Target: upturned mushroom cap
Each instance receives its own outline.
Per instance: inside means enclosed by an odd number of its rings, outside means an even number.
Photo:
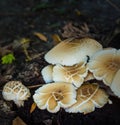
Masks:
[[[49,51],[48,52],[45,56],[45,60],[49,63],[54,64],[59,64],[63,65],[70,66],[74,65],[78,63],[83,62],[87,60],[87,56],[91,56],[96,52],[100,50],[102,50],[102,45],[95,40],[90,38],[75,39],[71,38],[69,39],[67,39],[63,41],[58,44],[53,48]]]
[[[120,50],[113,49],[109,49],[107,50],[102,50],[93,55],[90,60],[88,64],[88,69],[93,73],[94,77],[98,80],[103,80],[103,81],[106,85],[110,86],[116,73],[120,68]]]
[[[105,92],[105,91],[99,88],[98,84],[94,83],[91,84],[89,83],[85,84],[83,84],[77,91],[77,102],[65,110],[67,111],[65,112],[78,113],[78,112],[86,114],[94,111],[95,109],[95,107],[100,108],[104,106],[108,101],[108,96]]]
[[[69,66],[55,65],[53,69],[53,80],[56,82],[60,82],[58,81],[71,83],[78,88],[79,87],[83,84],[84,80],[84,77],[86,77],[88,72],[88,70],[84,62],[77,64],[73,66]]]
[[[70,106],[76,102],[76,92],[74,86],[71,84],[66,83],[62,82],[58,82],[60,83],[49,83],[44,85],[36,90],[34,95],[33,96],[34,102],[37,104],[38,108],[43,109],[47,109],[49,112],[54,113],[58,112],[60,109],[60,107],[65,108],[69,107]]]
[[[8,84],[7,82],[3,88],[2,94],[4,99],[9,101],[13,100],[11,101],[15,101],[14,102],[18,107],[19,105],[19,107],[24,105],[24,101],[28,99],[30,96],[30,92],[28,88],[23,85],[20,81],[9,81]]]
[[[114,94],[120,98],[120,68],[115,75],[115,76],[110,87],[111,89],[114,93]]]
[[[42,76],[45,82],[48,83],[49,83],[53,81],[53,74],[52,76],[53,72],[53,67],[55,66],[51,65],[47,65],[49,66],[45,66],[41,71]]]

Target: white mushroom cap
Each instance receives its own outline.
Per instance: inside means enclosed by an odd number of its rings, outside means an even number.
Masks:
[[[58,81],[71,83],[78,88],[79,87],[83,84],[85,76],[86,78],[88,71],[88,70],[84,62],[71,66],[65,66],[59,65],[55,65],[53,69],[53,80],[56,82],[60,82]]]
[[[95,40],[90,38],[75,39],[71,38],[70,39],[66,39],[66,40],[61,42],[58,44],[53,48],[49,51],[48,52],[45,56],[45,60],[49,63],[54,64],[59,64],[69,66],[71,66],[78,63],[83,62],[87,60],[87,56],[91,57],[94,53],[100,50],[102,50],[102,45]]]
[[[42,76],[45,82],[48,83],[52,82],[53,80],[53,74],[52,76],[53,72],[53,65],[47,65],[49,66],[45,66],[41,71]]]
[[[69,107],[70,106],[76,102],[76,92],[74,86],[71,84],[66,83],[62,82],[57,82],[59,83],[49,83],[44,85],[36,90],[34,95],[33,96],[34,102],[37,104],[38,108],[43,109],[47,109],[49,112],[54,113],[58,112],[60,109],[60,107],[65,108]]]
[[[114,49],[108,49],[106,50],[102,50],[94,54],[91,58],[88,64],[88,69],[93,73],[94,77],[98,80],[103,80],[103,81],[106,85],[110,86],[116,73],[120,68],[120,50]]]
[[[77,94],[77,102],[65,110],[67,111],[65,112],[78,113],[78,112],[86,114],[94,111],[95,109],[95,107],[100,108],[104,106],[109,100],[108,101],[108,96],[105,91],[99,88],[98,84],[94,83],[91,84],[89,83],[85,84],[83,84],[79,89],[78,87]]]
[[[28,88],[23,85],[20,81],[9,81],[8,84],[7,82],[3,88],[2,94],[4,99],[9,101],[13,100],[11,101],[15,101],[14,102],[18,107],[19,105],[19,107],[24,105],[24,101],[28,99],[30,96],[30,92]]]
[[[120,98],[120,68],[115,75],[115,76],[110,87],[111,89],[114,93],[114,94]]]

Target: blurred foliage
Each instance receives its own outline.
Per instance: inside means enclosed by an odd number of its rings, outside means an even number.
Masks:
[[[49,3],[50,2],[41,2],[34,7],[32,9],[33,12],[41,9],[51,8],[55,6],[54,5]]]

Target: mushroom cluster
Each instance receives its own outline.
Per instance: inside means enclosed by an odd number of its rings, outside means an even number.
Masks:
[[[47,109],[49,112],[54,113],[59,112],[60,108],[64,108],[66,112],[77,113],[79,112],[85,114],[92,112],[97,108],[101,108],[106,104],[111,102],[109,99],[109,94],[106,89],[103,89],[100,85],[98,81],[100,81],[112,91],[114,95],[120,98],[120,49],[110,48],[103,48],[101,44],[95,40],[90,38],[83,38],[79,39],[75,38],[70,38],[63,41],[58,44],[45,54],[45,60],[50,64],[46,66],[40,71],[44,80],[48,84],[45,84],[41,87],[36,90],[33,96],[33,99],[36,104],[38,108],[42,110]],[[20,81],[11,81],[6,83],[3,89],[2,93],[4,99],[9,101],[13,100],[17,106],[24,106],[24,101],[28,99],[31,95],[29,89],[23,85]],[[89,82],[94,79],[96,82]]]
[[[28,99],[30,96],[31,95],[29,89],[25,86],[19,81],[10,81],[8,82],[7,82],[3,88],[2,94],[4,99],[8,101],[14,101],[15,104],[19,107],[24,106],[24,101]]]
[[[95,53],[103,49],[102,45],[95,40],[90,38],[75,39],[71,38],[69,39],[67,39],[61,42],[53,48],[45,55],[45,60],[51,64],[43,68],[41,72],[44,80],[45,80],[46,83],[54,81],[55,82],[66,82],[74,84],[77,88],[81,86],[83,83],[86,76],[87,78],[88,73],[88,69],[87,64],[89,58]]]
[[[40,109],[46,109],[50,112],[55,112],[59,111],[60,107],[65,109],[66,113],[67,112],[77,113],[78,112],[86,114],[91,112],[95,110],[95,107],[99,108],[103,107],[106,103],[111,102],[109,99],[109,95],[105,89],[101,88],[101,87],[97,81],[99,81],[103,82],[105,86],[108,86],[115,95],[116,96],[120,97],[120,50],[118,50],[114,48],[103,48],[101,44],[95,40],[90,38],[86,38],[78,39],[74,38],[70,38],[63,41],[58,44],[45,54],[45,59],[49,64],[42,69],[41,73],[46,84],[36,90],[35,95],[34,93],[33,98],[35,102]],[[88,81],[94,78],[96,82],[94,84]],[[63,104],[64,100],[66,100],[67,105]],[[66,88],[67,85],[73,88],[74,89],[68,88],[70,87]],[[73,97],[73,101],[71,100]],[[64,83],[64,88],[63,86]]]

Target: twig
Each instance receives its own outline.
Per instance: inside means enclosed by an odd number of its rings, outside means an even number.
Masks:
[[[34,12],[32,12],[28,13],[30,12],[19,13],[7,12],[0,12],[0,16],[32,16],[38,14]]]
[[[31,89],[43,86],[45,84],[36,84],[38,85],[26,86],[30,89]]]
[[[43,86],[45,84],[36,84],[38,85],[26,86],[30,89],[32,89]],[[1,92],[4,90],[0,89],[0,93]]]
[[[120,11],[120,8],[115,4],[109,0],[106,0],[107,2],[117,10]]]

